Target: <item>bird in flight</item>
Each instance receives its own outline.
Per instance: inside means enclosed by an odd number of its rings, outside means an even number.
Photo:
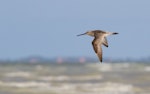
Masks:
[[[108,47],[108,43],[106,37],[110,35],[115,35],[119,33],[115,32],[109,32],[102,30],[91,30],[93,31],[89,31],[85,33],[77,35],[78,36],[84,35],[88,35],[94,37],[94,40],[92,42],[93,48],[99,59],[102,64],[103,59],[102,61],[102,49],[101,45],[103,44],[104,46]]]

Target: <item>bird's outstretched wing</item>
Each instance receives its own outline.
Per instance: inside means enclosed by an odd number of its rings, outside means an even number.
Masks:
[[[101,47],[102,39],[101,38],[103,37],[95,37],[93,41],[92,42],[93,48],[98,57],[100,61],[101,63],[102,61],[102,48]]]
[[[107,47],[108,47],[108,43],[106,38],[105,36],[102,42],[103,45]]]
[[[102,47],[100,45],[97,53],[97,55],[101,63],[103,61],[102,58]]]

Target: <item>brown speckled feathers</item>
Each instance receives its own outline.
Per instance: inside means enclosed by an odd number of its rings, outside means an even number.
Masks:
[[[78,35],[76,36],[87,35],[94,37],[94,40],[92,42],[93,48],[98,57],[101,63],[103,61],[102,56],[102,49],[101,45],[103,44],[104,46],[108,47],[108,43],[106,37],[109,35],[119,34],[115,32],[108,32],[101,30],[92,30],[94,31],[90,31],[83,34]]]

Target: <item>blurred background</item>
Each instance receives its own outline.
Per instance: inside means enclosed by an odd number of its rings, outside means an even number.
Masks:
[[[150,46],[149,42],[150,38],[149,36],[150,14],[150,0],[127,0],[123,1],[117,0],[110,1],[100,0],[89,1],[85,0],[62,0],[64,1],[56,0],[1,0],[0,3],[0,71],[0,94],[72,94],[149,94],[150,90]],[[93,50],[91,42],[94,38],[86,36],[78,37],[76,35],[83,33],[89,30],[94,30],[99,29],[119,33],[119,35],[113,36],[108,37],[109,48],[103,47],[103,56],[104,62],[100,63]]]

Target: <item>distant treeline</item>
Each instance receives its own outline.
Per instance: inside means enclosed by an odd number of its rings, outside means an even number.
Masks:
[[[39,56],[32,56],[30,57],[25,58],[14,60],[0,60],[0,63],[92,63],[96,62],[95,63],[99,62],[98,58],[94,57],[96,58],[88,57],[63,57],[47,58]],[[104,60],[102,61],[106,62],[115,63],[122,62],[120,63],[127,62],[135,62],[139,63],[141,62],[150,63],[150,57],[148,58],[132,59],[133,58],[119,59],[121,58],[117,59],[109,58],[104,58]]]

